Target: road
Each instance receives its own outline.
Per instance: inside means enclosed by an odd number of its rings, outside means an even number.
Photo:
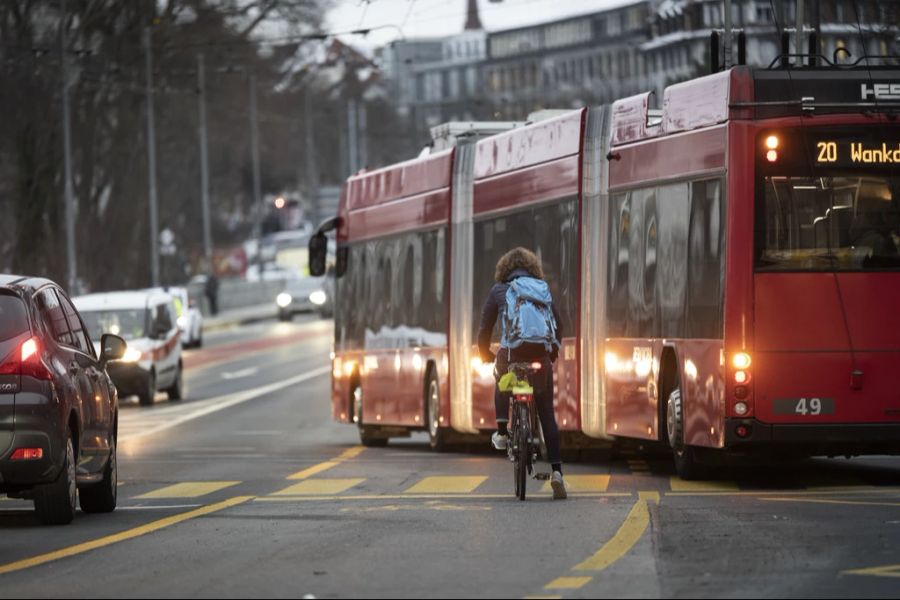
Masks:
[[[289,324],[268,322],[205,336],[207,347],[187,354],[187,400],[169,404],[161,394],[152,407],[140,407],[134,399],[123,401],[120,420],[119,509],[111,515],[78,515],[70,527],[43,527],[33,516],[30,503],[0,499],[0,586],[4,597],[449,597],[898,597],[900,585],[900,458],[815,460],[778,466],[731,469],[715,481],[690,485],[674,477],[669,459],[634,452],[598,453],[565,465],[572,493],[566,502],[554,502],[537,481],[527,502],[514,500],[510,463],[487,450],[432,454],[421,435],[376,449],[362,449],[353,428],[330,422],[329,395],[330,323],[310,318]]]

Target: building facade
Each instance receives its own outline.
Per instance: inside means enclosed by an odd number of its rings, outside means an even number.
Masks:
[[[397,109],[410,117],[413,134],[422,142],[427,142],[429,127],[452,120],[524,120],[529,113],[543,109],[567,108],[606,102],[645,91],[654,91],[659,101],[666,86],[711,72],[710,35],[717,31],[724,39],[725,13],[723,0],[644,0],[581,16],[511,30],[488,32],[482,30],[475,3],[470,0],[467,27],[462,33],[434,42],[427,58],[405,62],[405,68],[397,70]],[[864,56],[897,55],[900,17],[900,0],[823,0],[807,3],[806,27],[819,31],[819,54],[834,62],[851,63]],[[737,30],[745,32],[747,64],[768,67],[781,53],[780,31],[796,27],[796,2],[792,0],[732,0],[732,26],[735,31],[730,64],[737,63]],[[724,48],[720,52],[720,68],[725,60]]]

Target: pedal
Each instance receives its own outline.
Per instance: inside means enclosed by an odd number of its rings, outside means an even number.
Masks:
[[[534,479],[544,481],[550,480],[552,474],[543,472],[539,472],[534,474]]]

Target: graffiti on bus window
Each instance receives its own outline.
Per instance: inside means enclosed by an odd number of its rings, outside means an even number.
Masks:
[[[446,230],[442,228],[430,231],[406,233],[390,237],[353,243],[347,247],[346,273],[336,281],[335,349],[341,351],[369,348],[394,348],[440,346],[446,343],[447,305],[445,280]]]
[[[494,275],[497,262],[506,252],[518,246],[527,248],[535,252],[541,260],[546,279],[560,316],[563,335],[567,337],[575,335],[578,301],[578,214],[577,197],[566,197],[542,204],[525,206],[516,211],[476,221],[474,227],[473,300],[473,331],[477,331],[481,307],[495,281]],[[499,341],[499,318],[493,336],[493,341]]]
[[[613,194],[610,200],[609,270],[607,304],[608,331],[610,337],[649,338],[720,338],[723,330],[724,222],[721,180],[689,181]]]

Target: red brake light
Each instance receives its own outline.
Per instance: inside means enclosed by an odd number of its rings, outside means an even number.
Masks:
[[[17,448],[10,457],[10,460],[40,460],[43,456],[43,448]]]
[[[52,376],[40,356],[40,347],[38,338],[33,337],[23,343],[19,350],[20,354],[19,373],[23,376],[29,376],[41,380],[51,380]]]

